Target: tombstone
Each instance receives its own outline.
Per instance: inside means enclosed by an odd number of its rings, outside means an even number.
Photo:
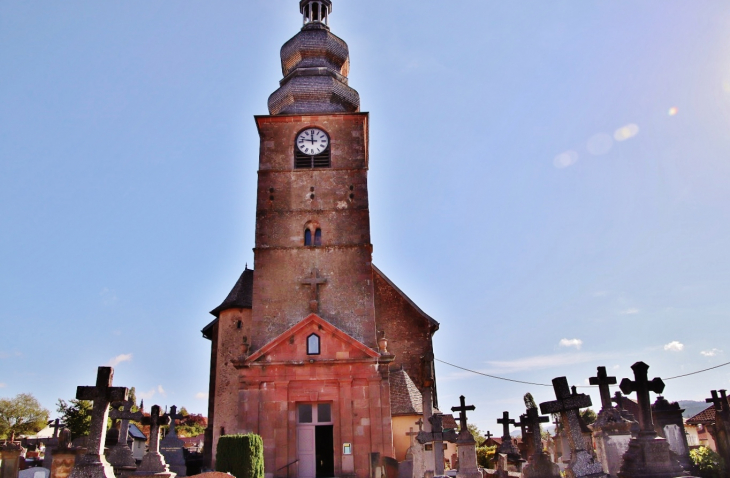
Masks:
[[[593,426],[593,435],[596,445],[596,453],[605,473],[609,474],[612,478],[616,478],[623,461],[623,456],[627,449],[632,436],[632,428],[638,426],[636,422],[628,419],[619,408],[613,408],[609,386],[617,383],[616,377],[608,377],[605,367],[598,367],[597,376],[589,379],[591,385],[597,385],[600,392],[602,407]]]
[[[104,456],[104,447],[109,407],[111,402],[127,400],[128,394],[128,389],[123,387],[112,387],[113,377],[113,367],[98,367],[96,386],[81,386],[77,387],[76,399],[93,401],[93,406],[91,414],[91,421],[89,434],[86,438],[87,450],[86,454],[82,456],[70,474],[70,478],[115,478],[113,469]]]
[[[59,433],[58,445],[53,451],[50,478],[68,478],[74,467],[79,456],[86,454],[86,449],[82,447],[76,447],[72,445],[71,437],[71,433],[69,429],[65,428]]]
[[[510,425],[515,425],[515,420],[509,418],[509,412],[505,411],[501,419],[497,419],[497,423],[503,426],[502,442],[498,448],[495,455],[504,454],[508,457],[508,471],[521,471],[523,461],[518,448],[512,439],[510,432]]]
[[[0,478],[17,478],[18,476],[20,465],[20,456],[23,449],[20,445],[15,444],[11,441],[0,447],[0,458],[2,462],[0,466]]]
[[[476,442],[468,428],[467,417],[466,412],[475,410],[475,406],[465,404],[465,398],[462,394],[460,398],[460,406],[450,408],[454,412],[459,412],[460,430],[456,440],[458,455],[458,467],[457,478],[481,478],[481,473],[478,469],[476,451]]]
[[[161,441],[160,446],[160,450],[171,471],[175,473],[178,477],[183,477],[187,476],[185,459],[183,450],[184,446],[184,442],[177,436],[176,429],[176,420],[184,417],[177,414],[177,408],[174,404],[170,410],[169,416],[171,421],[168,433]]]
[[[524,478],[560,478],[560,470],[559,466],[552,462],[548,454],[544,452],[542,444],[542,439],[540,431],[540,423],[545,423],[549,422],[549,418],[540,416],[537,408],[529,408],[526,414],[521,419],[531,431],[530,438],[532,442],[529,448],[532,452],[522,470],[522,474]]]
[[[137,464],[132,451],[128,444],[129,430],[130,420],[140,421],[144,418],[142,411],[132,412],[131,410],[134,405],[134,401],[128,400],[114,403],[110,412],[110,419],[121,421],[116,442],[112,445],[107,454],[107,459],[114,469],[117,478],[124,478],[135,472],[137,468]]]
[[[425,446],[416,441],[411,447],[412,457],[412,478],[422,478],[429,468],[429,465],[433,463],[433,452],[425,452]],[[424,422],[423,418],[419,418],[419,420],[414,424],[418,425],[418,430],[413,438],[417,437],[418,433],[424,431]]]
[[[176,474],[170,471],[160,451],[159,429],[161,425],[168,425],[170,421],[170,417],[166,415],[161,415],[159,405],[154,405],[151,410],[150,416],[145,416],[142,420],[142,425],[150,425],[150,430],[149,447],[148,451],[144,456],[134,475],[136,477],[174,478]]]
[[[43,467],[50,469],[52,465],[52,459],[53,449],[58,446],[58,442],[59,434],[65,425],[60,422],[60,419],[56,418],[54,421],[52,426],[54,430],[53,436],[45,442],[46,448],[44,454]]]
[[[432,444],[433,452],[434,476],[444,476],[444,455],[443,442],[446,441],[454,443],[457,439],[457,434],[453,431],[444,432],[442,422],[443,418],[443,414],[434,414],[429,419],[432,432],[422,431],[417,435],[416,440],[421,444]]]
[[[408,450],[406,452],[406,456],[404,461],[399,464],[398,473],[399,478],[412,478],[414,469],[413,465],[414,463],[414,437],[418,435],[418,432],[414,432],[412,427],[410,427],[408,432],[404,434],[409,437],[410,443]]]
[[[542,414],[559,413],[561,418],[561,423],[567,435],[571,452],[571,458],[565,471],[567,478],[588,477],[601,477],[605,476],[602,465],[594,457],[592,447],[588,449],[583,432],[579,412],[581,408],[585,408],[593,405],[590,396],[577,393],[575,387],[572,392],[565,377],[553,378],[553,387],[557,400],[550,402],[544,402],[540,404],[540,410]]]
[[[517,447],[520,451],[520,454],[523,460],[527,461],[533,452],[532,445],[533,445],[532,438],[532,432],[528,424],[527,420],[527,416],[528,415],[524,414],[520,416],[520,421],[513,424],[515,427],[519,427],[521,431],[522,441]]]
[[[653,423],[650,398],[650,392],[661,394],[664,389],[664,382],[659,378],[655,378],[651,381],[648,380],[648,365],[642,362],[637,362],[631,367],[634,372],[635,381],[625,378],[620,383],[621,391],[627,395],[636,391],[637,397],[640,429],[637,437],[631,439],[628,450],[623,457],[623,463],[618,474],[618,478],[671,478],[686,475],[679,462],[673,454],[666,439],[657,436]]]
[[[20,471],[17,478],[49,478],[50,473],[50,469],[45,468],[41,467],[32,467],[34,468],[29,468],[25,470]]]
[[[685,470],[690,471],[693,466],[689,453],[689,446],[685,429],[683,415],[684,409],[681,408],[677,402],[669,402],[662,396],[658,396],[655,402],[652,406],[652,413],[655,429],[660,437],[667,439],[670,449],[677,457],[680,463]]]
[[[718,397],[718,392],[714,390],[711,391],[712,398],[707,398],[705,402],[714,404],[715,414],[715,424],[708,427],[713,439],[716,444],[717,452],[723,459],[725,463],[730,463],[730,406],[726,394],[726,390],[720,390],[720,397]]]

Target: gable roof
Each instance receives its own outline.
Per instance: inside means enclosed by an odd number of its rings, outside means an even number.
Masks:
[[[427,320],[434,331],[439,329],[440,324],[422,310],[401,290],[381,271],[373,264],[372,266],[374,273],[378,274],[386,283],[390,286],[410,305],[425,319]]]
[[[391,415],[419,415],[423,414],[422,397],[421,393],[405,370],[402,369],[390,372]]]
[[[223,310],[234,308],[252,308],[252,302],[253,285],[254,275],[254,271],[250,269],[247,266],[243,272],[231,291],[223,302],[217,307],[210,312],[214,316],[218,317]]]
[[[128,432],[130,437],[134,439],[147,441],[147,437],[146,436],[135,424],[131,423],[129,425],[129,430]]]
[[[349,335],[317,315],[312,313],[295,325],[278,336],[245,359],[245,363],[250,364],[254,362],[270,352],[289,339],[290,336],[299,332],[308,326],[313,323],[321,327],[324,332],[329,333],[336,338],[345,342],[355,349],[359,350],[367,356],[371,358],[380,358],[380,353],[372,349]]]

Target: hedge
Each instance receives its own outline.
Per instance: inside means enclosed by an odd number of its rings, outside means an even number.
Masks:
[[[217,445],[216,456],[216,471],[229,473],[237,478],[264,478],[264,461],[263,442],[261,436],[251,433],[247,434],[231,435],[225,435],[220,437]]]

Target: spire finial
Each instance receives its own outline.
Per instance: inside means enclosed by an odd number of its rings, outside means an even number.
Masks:
[[[317,22],[328,26],[328,19],[332,9],[332,4],[331,0],[300,0],[300,10],[303,16],[303,24],[306,25],[310,23]]]

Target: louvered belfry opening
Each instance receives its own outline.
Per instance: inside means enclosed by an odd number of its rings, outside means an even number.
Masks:
[[[312,156],[302,153],[295,145],[295,169],[329,168],[331,165],[330,145],[328,145],[326,149],[320,154]]]

